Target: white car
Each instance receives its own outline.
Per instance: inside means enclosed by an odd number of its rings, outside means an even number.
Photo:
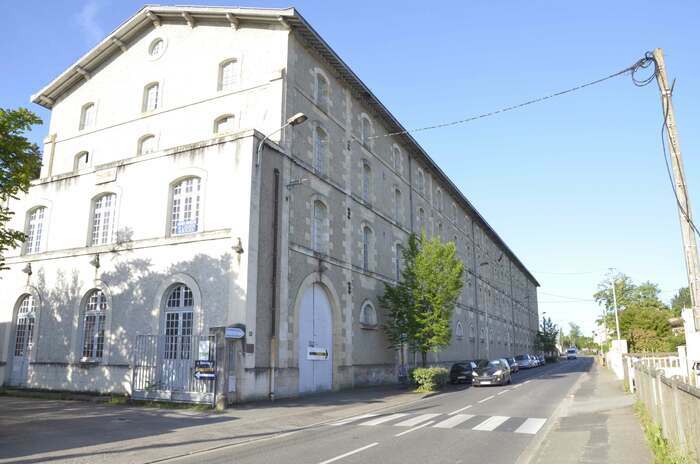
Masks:
[[[567,348],[566,356],[567,360],[573,359],[577,359],[577,352],[576,348],[569,348],[568,350]]]

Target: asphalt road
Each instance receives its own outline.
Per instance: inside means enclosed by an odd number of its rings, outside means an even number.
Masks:
[[[592,358],[581,358],[514,373],[512,384],[507,386],[475,387],[468,386],[434,396],[411,405],[383,411],[375,415],[348,418],[329,424],[312,427],[271,439],[194,455],[171,461],[179,463],[217,463],[256,464],[279,462],[287,464],[374,463],[388,464],[427,463],[465,463],[469,462],[514,463],[544,425],[580,375],[591,368]]]

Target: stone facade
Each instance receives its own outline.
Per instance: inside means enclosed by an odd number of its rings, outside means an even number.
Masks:
[[[26,246],[8,255],[9,268],[0,281],[0,380],[16,384],[18,321],[25,295],[33,297],[35,318],[23,385],[37,388],[131,392],[134,338],[139,334],[166,334],[171,291],[180,284],[191,290],[192,334],[206,334],[212,326],[245,326],[246,338],[236,350],[236,400],[299,394],[301,341],[299,337],[302,297],[313,284],[321,285],[330,303],[332,348],[332,389],[396,381],[398,355],[388,348],[381,326],[385,317],[376,299],[397,277],[399,247],[413,230],[455,242],[466,269],[464,290],[454,315],[452,345],[429,360],[436,363],[529,351],[538,322],[536,280],[410,135],[386,136],[402,128],[296,11],[189,7],[146,7],[32,99],[52,110],[41,175],[27,195],[9,205],[17,213],[12,227],[22,230],[33,226],[32,212],[43,206],[42,236],[35,249]],[[98,289],[105,296],[104,347],[99,359],[84,360],[88,299]],[[197,179],[198,222],[179,229],[175,200],[181,180]],[[113,226],[105,243],[94,244],[96,199],[114,193]],[[309,117],[305,123],[276,132],[288,117],[300,112]],[[257,154],[264,133],[272,135]]]

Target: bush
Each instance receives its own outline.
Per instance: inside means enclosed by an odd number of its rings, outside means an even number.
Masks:
[[[446,368],[436,367],[431,367],[429,368],[416,368],[412,370],[411,377],[417,385],[417,392],[431,392],[445,385],[449,379],[449,372]]]

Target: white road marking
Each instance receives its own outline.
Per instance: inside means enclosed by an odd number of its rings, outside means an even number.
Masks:
[[[394,425],[396,426],[409,427],[414,426],[421,423],[429,420],[441,415],[442,414],[436,413],[431,414],[423,414],[418,416],[399,423]]]
[[[472,405],[469,405],[464,407],[449,413],[447,414],[451,416],[452,415],[458,414],[458,413],[463,411],[472,407]]]
[[[526,384],[530,382],[531,380],[532,379],[528,380],[526,380],[526,381],[522,383],[525,384]]]
[[[349,456],[363,451],[373,447],[379,444],[377,441],[373,443],[365,446],[335,457],[320,463],[318,464],[328,464],[339,460]]]
[[[517,384],[512,387],[513,389],[521,387],[523,384]]]
[[[482,403],[492,399],[494,398],[494,395],[492,395],[490,396],[478,401],[478,403]]]
[[[348,424],[352,422],[377,416],[379,414],[366,414],[362,415],[348,418],[330,424],[328,425],[335,426],[339,426]]]
[[[358,425],[365,426],[373,426],[377,425],[409,415],[405,413],[397,413],[386,416],[383,416],[376,419],[361,423]]]
[[[449,429],[454,427],[468,420],[475,416],[468,414],[459,414],[454,416],[436,424],[432,427],[437,428],[444,428]]]
[[[498,393],[497,395],[499,396],[504,394],[508,392],[509,390],[510,392],[509,388],[508,390],[504,390]]]
[[[476,426],[471,430],[488,431],[492,431],[510,418],[507,416],[492,416]]]
[[[528,418],[522,425],[515,430],[515,433],[530,434],[536,434],[546,421],[546,419],[542,418]]]
[[[396,434],[395,437],[399,437],[401,436],[428,426],[434,423],[434,421],[430,421],[400,433]]]

